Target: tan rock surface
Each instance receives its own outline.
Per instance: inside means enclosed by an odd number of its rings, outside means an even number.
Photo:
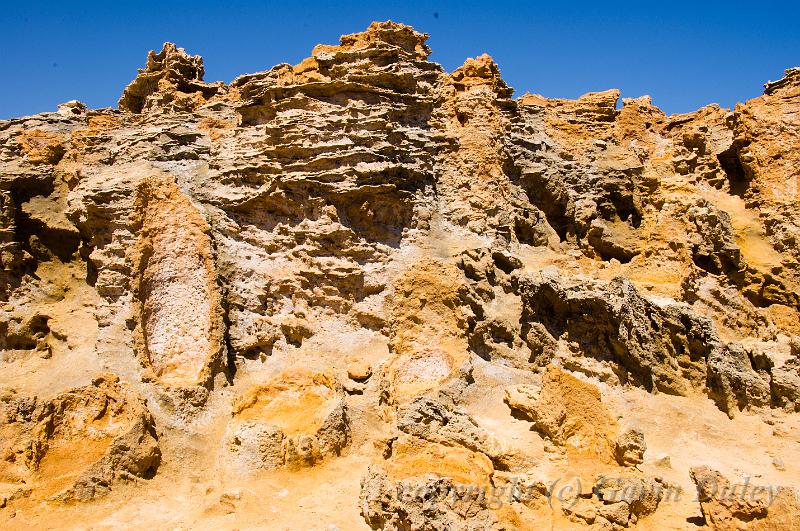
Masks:
[[[427,35],[395,22],[377,22],[333,45],[319,45],[298,65],[283,64],[226,82],[205,82],[203,60],[170,43],[153,53],[121,96],[118,109],[90,109],[74,100],[52,112],[0,122],[0,528],[501,529],[784,529],[796,524],[794,489],[800,488],[800,203],[800,69],[790,69],[761,96],[730,110],[712,104],[692,113],[667,116],[647,97],[623,98],[613,89],[568,100],[526,94],[516,99],[489,55],[472,58],[450,74],[428,59]],[[782,493],[771,500],[693,496],[705,476],[725,485],[758,485]]]

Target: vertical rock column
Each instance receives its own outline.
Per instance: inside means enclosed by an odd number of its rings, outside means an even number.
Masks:
[[[137,348],[143,365],[152,368],[159,382],[167,386],[186,387],[208,384],[215,373],[222,369],[222,316],[220,291],[216,279],[212,245],[207,222],[198,210],[169,177],[153,177],[142,181],[137,190],[135,220],[138,228],[135,255],[137,267]]]

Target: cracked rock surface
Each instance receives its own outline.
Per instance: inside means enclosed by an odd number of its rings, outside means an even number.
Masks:
[[[43,114],[0,121],[0,524],[5,529],[40,527],[128,527],[323,529],[787,529],[797,525],[800,435],[800,70],[791,68],[759,97],[728,110],[712,104],[692,113],[667,116],[647,97],[620,99],[619,90],[590,93],[573,100],[514,94],[489,55],[471,58],[451,73],[428,59],[427,36],[399,23],[377,22],[333,45],[319,45],[298,65],[282,64],[226,82],[205,82],[203,60],[170,43],[151,53],[114,108],[92,109],[75,100]]]

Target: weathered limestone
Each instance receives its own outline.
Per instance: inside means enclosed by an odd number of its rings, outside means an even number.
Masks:
[[[145,178],[137,187],[134,225],[137,235],[135,248],[138,276],[134,281],[134,294],[138,302],[138,343],[143,363],[152,368],[158,380],[167,385],[187,386],[206,383],[220,368],[222,361],[222,314],[220,290],[218,286],[209,226],[201,214],[169,177],[157,178]]]
[[[293,467],[312,466],[324,458],[339,455],[349,442],[349,427],[342,389],[332,375],[295,371],[279,375],[266,385],[251,388],[234,402],[231,422],[228,427],[225,443],[228,454],[224,457],[231,460],[236,468],[245,474],[260,469],[273,469],[285,466]]]
[[[3,459],[2,464],[3,481],[19,484],[21,489],[33,487],[26,495],[64,501],[85,501],[110,491],[115,483],[153,475],[160,464],[161,454],[153,419],[143,398],[112,375],[103,375],[93,380],[91,385],[70,390],[49,400],[39,400],[35,397],[4,396],[0,404],[2,408]]]
[[[698,498],[707,524],[714,530],[740,529],[765,530],[792,529],[800,524],[799,502],[797,493],[792,490],[774,485],[767,486],[742,484],[731,484],[729,480],[716,471],[704,466],[691,468],[690,475],[696,486]]]
[[[202,57],[198,56],[190,56],[181,48],[170,42],[164,44],[159,54],[152,51],[148,54],[146,68],[140,70],[138,75],[125,89],[119,101],[119,108],[133,113],[151,112],[158,110],[170,111],[193,110],[215,94],[226,89],[223,83],[203,83],[204,70]]]
[[[114,108],[94,110],[74,100],[51,112],[0,122],[0,527],[107,526],[134,519],[139,527],[454,529],[690,528],[784,528],[794,522],[789,488],[800,488],[796,437],[800,424],[800,306],[799,201],[800,70],[790,69],[761,96],[729,110],[712,104],[691,113],[667,116],[648,97],[622,98],[618,90],[591,92],[571,101],[527,94],[515,99],[493,58],[481,54],[450,73],[429,60],[428,35],[389,20],[313,49],[308,58],[222,82],[205,82],[203,60],[170,43],[151,53]],[[773,501],[716,498],[703,480],[757,476],[761,483],[788,487]],[[674,498],[696,481],[702,499]],[[75,504],[124,487],[125,495]],[[720,474],[694,468],[702,462],[720,469]]]

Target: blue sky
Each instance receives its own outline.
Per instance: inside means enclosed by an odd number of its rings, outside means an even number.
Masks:
[[[92,107],[114,106],[124,87],[144,64],[147,52],[170,40],[205,59],[206,81],[230,81],[239,74],[264,70],[282,62],[297,63],[318,43],[337,43],[339,35],[363,30],[373,20],[395,19],[430,34],[431,58],[450,71],[462,64],[465,58],[487,52],[493,56],[517,96],[529,90],[550,97],[576,97],[585,92],[620,87],[624,98],[648,94],[667,113],[688,112],[713,101],[727,107],[761,94],[763,82],[781,77],[784,68],[800,65],[800,5],[796,2],[611,2],[607,0],[584,2],[440,1],[436,2],[390,1],[368,4],[345,1],[219,2],[37,2],[18,1],[1,6],[2,50],[0,57],[0,119],[52,110],[61,102],[77,98]]]

